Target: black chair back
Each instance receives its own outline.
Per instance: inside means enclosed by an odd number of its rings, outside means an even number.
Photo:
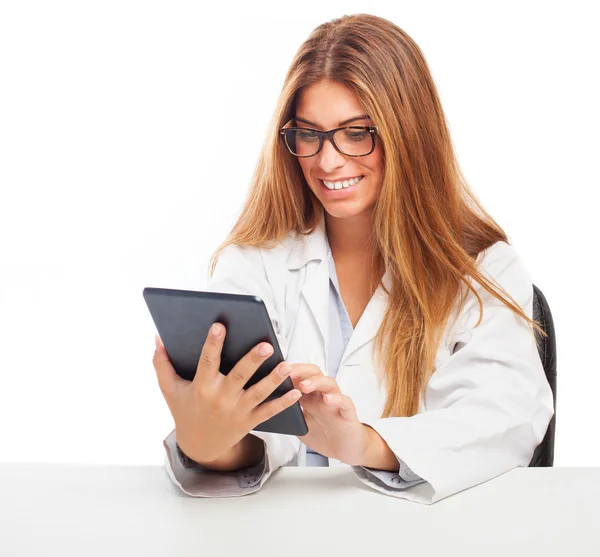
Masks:
[[[529,467],[553,467],[556,412],[556,383],[557,379],[556,360],[556,341],[554,325],[549,306],[545,297],[539,288],[534,283],[533,288],[534,293],[533,300],[533,318],[537,321],[548,336],[544,338],[535,329],[535,335],[539,343],[538,349],[545,373],[553,394],[555,413],[550,422],[544,438],[534,452]]]

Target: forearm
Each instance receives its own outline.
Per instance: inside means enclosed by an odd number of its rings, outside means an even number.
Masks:
[[[371,427],[363,424],[367,431],[369,440],[367,449],[361,461],[358,465],[379,470],[383,470],[395,472],[399,472],[399,462],[395,455],[383,438]]]
[[[226,453],[217,459],[209,462],[194,459],[192,454],[185,453],[190,460],[209,470],[224,472],[231,472],[248,467],[254,466],[260,462],[264,455],[264,442],[252,434],[248,434],[238,443],[234,446]]]

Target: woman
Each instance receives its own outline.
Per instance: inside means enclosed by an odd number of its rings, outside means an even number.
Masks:
[[[216,367],[226,330],[218,324],[205,342],[194,382],[177,377],[158,338],[154,361],[159,384],[175,420],[175,429],[165,440],[167,473],[181,489],[192,496],[236,496],[260,490],[274,470],[283,465],[350,465],[360,480],[375,489],[397,497],[429,504],[529,462],[554,413],[552,395],[538,354],[533,328],[544,333],[532,319],[533,288],[529,274],[503,231],[481,207],[460,172],[436,89],[421,50],[404,31],[383,18],[362,14],[342,17],[319,26],[299,49],[288,72],[245,206],[227,241],[214,254],[209,290],[258,295],[265,301],[286,361],[246,392],[241,387],[271,352],[258,347],[240,361],[233,372],[224,377]],[[299,397],[310,431],[302,437],[250,431],[261,422],[295,402]],[[260,406],[289,373],[295,390]]]

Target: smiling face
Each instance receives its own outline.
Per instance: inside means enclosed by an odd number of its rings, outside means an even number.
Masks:
[[[298,159],[308,185],[328,214],[336,218],[346,218],[372,211],[381,190],[382,178],[382,148],[377,137],[375,148],[371,154],[359,157],[346,156],[336,150],[330,141],[324,140],[321,152],[311,157]],[[352,119],[361,116],[365,116],[365,112],[355,94],[339,82],[320,82],[303,89],[298,95],[295,118],[297,127],[317,129],[323,131],[345,126],[366,126],[375,124],[370,118]],[[336,182],[363,176],[358,183],[340,189],[330,189],[322,182]]]

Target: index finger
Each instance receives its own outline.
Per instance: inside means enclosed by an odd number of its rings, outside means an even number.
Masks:
[[[211,326],[204,344],[199,358],[195,376],[193,382],[195,385],[213,383],[219,372],[221,357],[221,353],[226,333],[225,327],[221,324],[216,322]]]
[[[318,375],[325,375],[320,368],[313,364],[292,364],[292,371],[290,374],[290,378],[293,380],[298,380],[298,382],[313,376]]]

